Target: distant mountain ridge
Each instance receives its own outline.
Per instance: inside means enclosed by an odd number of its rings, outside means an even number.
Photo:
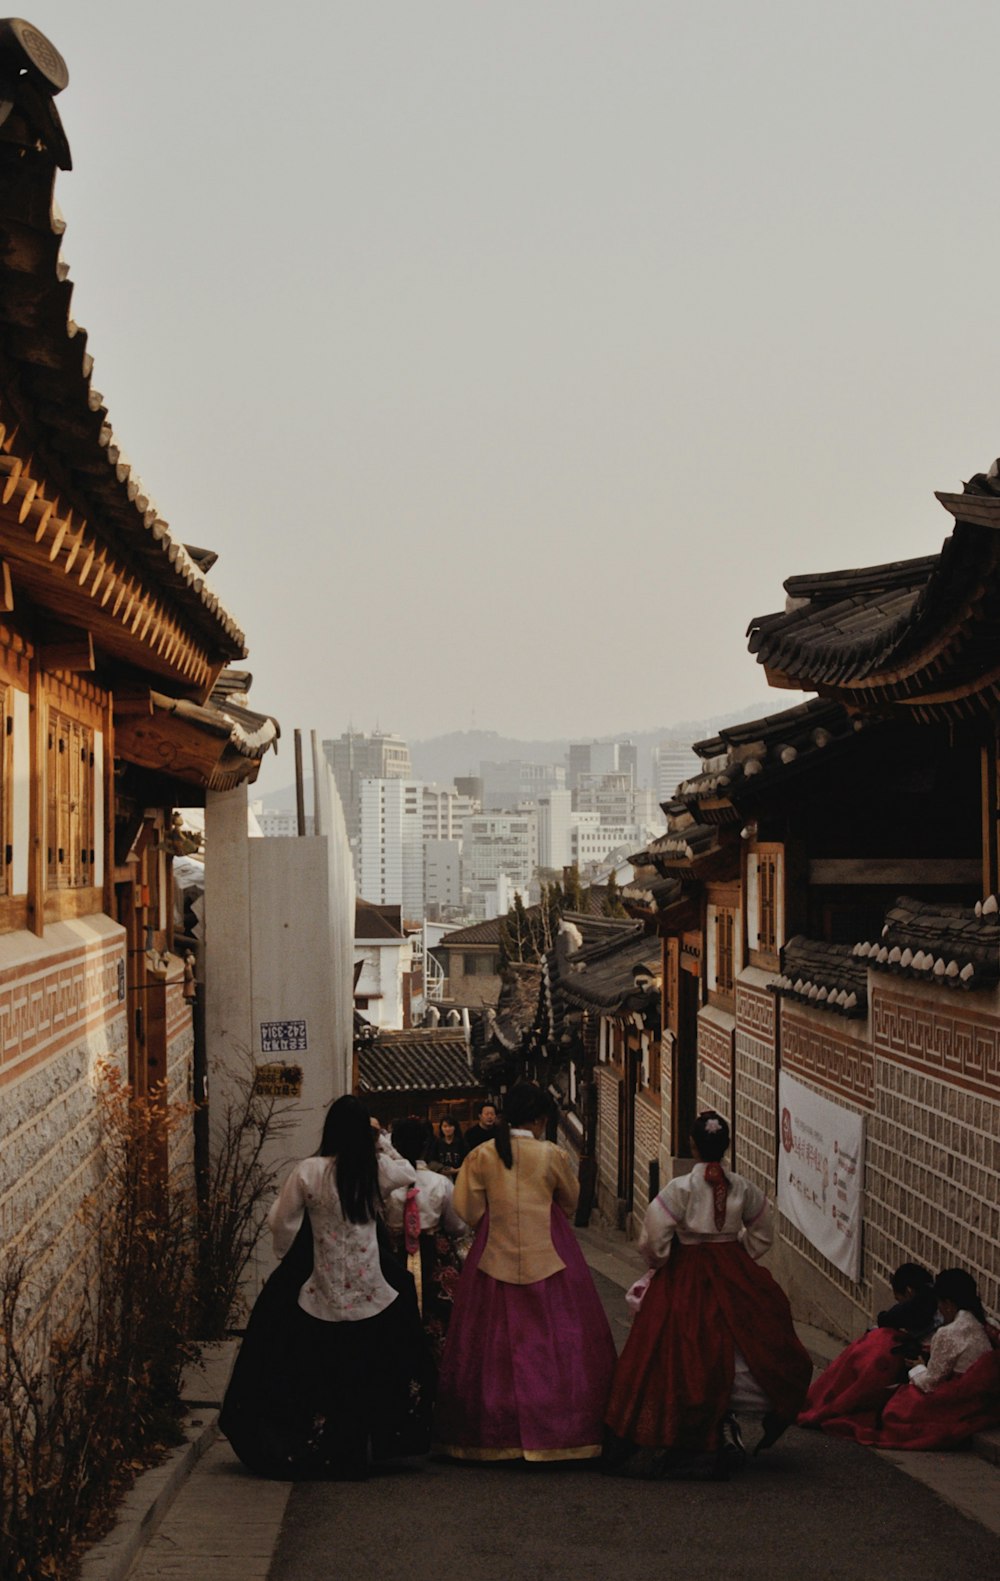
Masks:
[[[449,784],[457,777],[479,774],[481,761],[504,761],[516,759],[533,763],[562,763],[567,759],[570,743],[588,739],[581,735],[543,740],[524,740],[487,730],[453,731],[431,739],[409,742],[415,779]],[[639,749],[640,779],[652,785],[652,751],[664,741],[688,744],[711,737],[723,728],[777,711],[771,698],[725,714],[697,720],[687,720],[651,729],[605,733],[588,738],[601,741],[632,740]],[[262,796],[266,809],[293,810],[295,805],[295,787],[291,785]]]

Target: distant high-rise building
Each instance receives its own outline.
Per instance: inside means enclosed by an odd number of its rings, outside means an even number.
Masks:
[[[538,799],[538,864],[540,868],[560,871],[572,863],[572,793],[568,788],[550,791]]]
[[[332,769],[343,809],[349,840],[354,854],[356,878],[360,879],[359,857],[361,824],[361,787],[364,780],[410,779],[412,771],[408,744],[396,735],[376,731],[371,735],[348,730],[337,739],[323,740],[323,751]]]
[[[628,739],[620,741],[594,741],[587,743],[574,743],[569,746],[568,786],[575,792],[579,787],[584,775],[607,775],[623,773],[629,775],[633,786],[637,786],[639,782],[638,759],[638,747],[633,741]]]
[[[484,760],[481,764],[482,796],[481,801],[483,809],[489,811],[508,811],[527,801],[536,801],[550,790],[564,788],[566,781],[565,767],[560,764],[537,763],[516,759],[499,762]]]
[[[679,784],[700,772],[703,765],[690,744],[677,741],[664,741],[653,752],[654,787],[657,800],[661,804],[673,798]]]
[[[364,779],[361,788],[360,840],[358,885],[361,898],[375,905],[394,904],[401,905],[403,921],[421,921],[424,909],[423,796],[424,787],[421,782],[399,779]]]
[[[463,822],[463,888],[469,894],[474,914],[485,916],[485,893],[495,886],[498,875],[506,874],[516,889],[527,899],[538,864],[538,815],[536,809],[519,809],[504,814],[485,812],[468,817]]]

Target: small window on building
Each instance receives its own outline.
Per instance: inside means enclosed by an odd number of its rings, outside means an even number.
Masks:
[[[719,906],[715,909],[715,953],[714,957],[715,977],[715,990],[722,995],[731,996],[734,991],[735,965],[734,955],[735,911],[729,907]]]
[[[94,732],[92,728],[50,707],[48,718],[47,765],[47,883],[51,889],[83,888],[96,885],[94,838]]]
[[[748,926],[748,933],[752,948],[770,964],[776,963],[783,940],[784,921],[783,912],[783,851],[781,845],[758,845],[755,854],[756,880],[754,887],[756,902],[755,908],[756,940]]]

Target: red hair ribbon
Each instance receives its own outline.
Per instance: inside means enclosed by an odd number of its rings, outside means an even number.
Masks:
[[[729,1181],[719,1162],[713,1161],[705,1165],[705,1177],[713,1189],[714,1220],[717,1231],[721,1232],[725,1226]]]

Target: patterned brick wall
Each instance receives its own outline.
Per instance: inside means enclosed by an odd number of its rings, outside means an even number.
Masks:
[[[827,1012],[814,1010],[785,1000],[780,1009],[780,1044],[782,1069],[828,1093],[837,1100],[847,1099],[849,1104],[868,1110],[875,1104],[875,1063],[865,1021],[838,1019]]]
[[[598,1202],[600,1210],[614,1221],[617,1210],[619,1096],[619,1082],[614,1072],[606,1066],[599,1065],[595,1068],[598,1108],[597,1134]]]
[[[0,1084],[3,1094],[0,1117],[0,1239],[5,1247],[28,1255],[34,1302],[44,1304],[71,1276],[79,1252],[81,1203],[99,1184],[98,1152],[100,1135],[95,1099],[98,1068],[105,1061],[124,1071],[127,1063],[127,1031],[124,1007],[118,1000],[119,962],[124,970],[124,935],[116,931],[94,945],[63,949],[43,957],[31,953],[21,967],[11,966],[0,973]]]
[[[876,1061],[876,1111],[868,1130],[866,1228],[868,1265],[872,1275],[883,1279],[901,1261],[912,1257],[933,1266],[964,1265],[977,1276],[985,1305],[993,1315],[1000,1313],[1000,1074],[997,1063],[1000,1009],[996,994],[954,995],[918,984],[890,982],[872,984],[872,1024]]]
[[[190,1106],[193,1094],[193,1069],[194,1039],[192,1009],[183,994],[183,979],[167,983],[167,1084],[170,1105]],[[194,1132],[192,1119],[172,1132],[169,1165],[171,1180],[175,1188],[194,1196]]]
[[[818,1015],[783,1005],[781,1023],[782,1064],[866,1117],[862,1280],[856,1285],[826,1261],[791,1224],[780,1220],[783,1269],[811,1318],[846,1335],[857,1334],[886,1292],[890,1274],[901,1262],[913,1259],[932,1267],[964,1266],[974,1273],[989,1313],[1000,1314],[1000,1073],[996,1064],[1000,1025],[1000,995],[956,995],[909,981],[871,978],[870,1046],[865,1041],[862,1022],[818,1036],[812,1052],[804,1047]]]
[[[659,1105],[643,1095],[637,1095],[635,1102],[635,1139],[633,1181],[633,1220],[636,1227],[640,1227],[649,1204],[649,1164],[659,1159],[661,1120]]]
[[[697,1102],[699,1110],[714,1108],[732,1124],[732,1062],[735,1021],[732,1015],[714,1007],[700,1011],[698,1027],[698,1079]],[[734,1146],[733,1163],[736,1168],[736,1150]]]
[[[0,1086],[21,1078],[51,1058],[74,1047],[83,1038],[106,1032],[111,1021],[124,1014],[124,935],[116,933],[95,946],[66,947],[0,970]]]
[[[773,995],[766,988],[767,976],[760,971],[752,968],[741,976],[736,988],[736,1031],[735,1035],[736,1107],[734,1126],[737,1136],[736,1168],[773,1197],[775,1179],[776,1067],[775,1044],[775,1007]]]

